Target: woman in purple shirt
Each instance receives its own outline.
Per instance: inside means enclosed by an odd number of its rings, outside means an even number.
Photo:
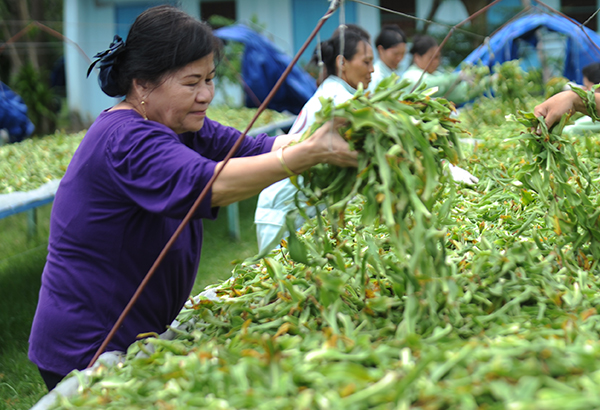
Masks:
[[[38,305],[31,331],[29,357],[38,367],[50,390],[69,372],[87,366],[162,250],[240,135],[238,131],[205,118],[207,109],[214,95],[215,58],[219,53],[218,43],[208,26],[172,6],[157,6],[141,14],[131,27],[126,44],[117,36],[108,51],[98,54],[100,86],[107,95],[125,97],[121,102],[101,113],[90,128],[74,156],[59,187],[52,210],[47,262],[44,269]],[[255,195],[271,184],[322,162],[343,166],[356,166],[356,154],[331,126],[323,126],[304,142],[288,146],[298,135],[246,137],[235,155],[222,170],[205,199],[175,242],[105,350],[125,351],[139,333],[164,331],[177,315],[190,294],[198,267],[203,234],[201,218],[215,218],[218,208]]]

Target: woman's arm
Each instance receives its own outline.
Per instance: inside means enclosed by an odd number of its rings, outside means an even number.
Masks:
[[[273,144],[271,151],[276,152],[280,147],[284,146],[289,145],[291,142],[296,141],[301,137],[301,134],[287,134],[285,135],[281,135],[276,138]],[[287,152],[287,147],[286,149],[286,154]]]
[[[537,116],[544,116],[547,126],[550,127],[561,118],[564,113],[577,111],[588,115],[585,105],[579,96],[573,91],[569,90],[558,93],[548,99],[534,108],[534,114]],[[596,93],[595,96],[597,107],[600,107],[600,94]]]
[[[271,152],[261,155],[230,159],[219,175],[212,187],[212,206],[224,206],[256,195],[266,187],[278,181],[290,176],[280,161],[280,157],[289,169],[298,174],[319,163],[328,163],[342,167],[357,166],[357,151],[350,151],[348,144],[339,134],[336,129],[342,124],[338,121],[321,126],[309,139],[300,143],[285,147],[288,143],[299,138],[297,134],[280,136],[275,141]],[[222,162],[218,162],[215,172],[222,167]]]
[[[458,73],[447,73],[436,71],[435,73],[431,74],[426,73],[422,82],[426,83],[428,88],[434,87],[438,87],[438,91],[435,95],[440,97],[445,95],[449,91],[453,91],[449,89],[460,82]]]

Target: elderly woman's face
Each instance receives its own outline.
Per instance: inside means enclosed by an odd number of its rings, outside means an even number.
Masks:
[[[163,82],[148,95],[145,101],[146,112],[149,119],[162,123],[177,133],[198,131],[202,128],[208,107],[214,96],[214,85],[213,80],[215,73],[215,67],[212,54],[192,62],[175,72],[167,76]]]

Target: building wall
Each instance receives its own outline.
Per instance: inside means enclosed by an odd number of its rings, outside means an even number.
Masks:
[[[90,124],[101,111],[115,104],[119,100],[107,96],[101,91],[97,83],[97,70],[86,79],[86,73],[92,56],[108,47],[117,31],[116,20],[116,7],[121,6],[165,3],[165,0],[64,0],[64,18],[65,36],[80,47],[87,56],[82,55],[78,48],[69,43],[65,43],[65,53],[68,105],[71,111],[79,113],[84,123]],[[294,40],[294,25],[303,24],[314,27],[316,22],[301,21],[293,14],[293,0],[236,0],[237,21],[249,23],[254,17],[264,28],[264,34],[269,38],[284,52],[293,56],[297,50]],[[367,30],[375,38],[379,32],[381,24],[380,10],[354,2],[355,8],[355,22]],[[460,0],[444,0],[434,19],[453,25],[467,18],[466,10]],[[202,0],[166,0],[174,3],[193,16],[200,18],[200,7]],[[428,16],[433,0],[415,0],[416,16],[422,18]],[[556,9],[560,8],[561,0],[545,0],[546,4]],[[367,2],[378,6],[381,0],[365,0]],[[325,11],[329,0],[322,0]],[[600,0],[595,1],[600,6]]]
[[[97,76],[94,72],[86,79],[87,69],[91,61],[91,57],[100,51],[107,48],[110,43],[114,29],[109,23],[114,20],[112,7],[102,6],[96,7],[93,1],[64,0],[64,18],[65,36],[77,44],[87,57],[83,56],[78,49],[69,44],[65,44],[65,66],[69,109],[73,112],[78,113],[85,124],[89,124],[102,109],[112,105],[112,99],[104,95],[97,84]]]
[[[265,25],[263,34],[271,40],[279,48],[284,52],[290,55],[294,54],[293,41],[293,24],[291,8],[292,4],[292,0],[256,0],[252,1],[244,0],[237,0],[236,4],[238,15],[238,22],[249,24],[255,17],[261,26]]]
[[[79,115],[85,125],[89,125],[101,111],[117,103],[119,99],[106,96],[97,84],[97,70],[94,70],[87,79],[85,74],[94,54],[107,48],[117,32],[116,17],[116,9],[118,5],[130,5],[155,3],[159,4],[165,1],[139,0],[64,0],[64,8],[65,36],[77,44],[88,57],[84,56],[73,46],[65,44],[65,52],[68,104],[70,110]],[[290,0],[259,0],[255,1],[237,0],[238,20],[249,22],[255,14],[260,22],[266,24],[266,33],[284,52],[292,53],[292,46]],[[178,0],[177,5],[194,17],[200,18],[200,0]]]
[[[293,7],[293,0],[257,0],[253,1],[243,0],[237,0],[238,22],[249,23],[255,15],[257,17],[260,24],[265,26],[265,30],[264,34],[276,44],[281,50],[289,55],[293,55],[297,52],[299,47],[295,47],[294,42],[294,24],[306,24],[312,30],[318,21],[303,21],[294,18]],[[379,10],[362,4],[355,4],[356,8],[356,23],[360,25],[374,36],[376,36],[380,27],[379,16]],[[320,0],[323,4],[323,14],[327,9],[329,2],[326,0]],[[365,2],[370,4],[379,5],[379,0],[365,0]],[[335,19],[339,21],[339,17],[336,11]]]
[[[465,19],[468,15],[462,1],[458,0],[444,0],[440,5],[433,19],[433,20],[441,23],[454,25]],[[416,3],[416,16],[422,18],[427,18],[432,7],[433,0],[418,0]],[[434,24],[430,25],[430,29],[447,31],[447,29],[442,26]],[[422,30],[424,23],[423,21],[417,21],[417,30]]]
[[[85,125],[89,125],[101,111],[117,103],[119,99],[106,96],[100,89],[97,82],[97,70],[94,70],[87,79],[86,73],[92,57],[97,53],[106,49],[117,32],[123,32],[124,28],[116,24],[116,9],[120,6],[138,6],[148,4],[160,4],[165,2],[158,0],[64,0],[65,36],[77,44],[88,57],[84,56],[73,46],[65,44],[65,52],[68,104],[70,110],[79,114]],[[236,0],[237,21],[248,23],[254,18],[264,27],[264,34],[269,38],[284,52],[290,55],[295,54],[293,32],[294,24],[309,24],[306,22],[294,20],[292,9],[292,0]],[[357,5],[357,22],[375,36],[379,29],[379,11],[365,5]],[[172,0],[181,8],[194,17],[200,18],[200,5],[202,0]],[[367,0],[367,2],[378,4],[380,0]],[[326,9],[328,1],[322,0]]]
[[[433,19],[435,21],[449,25],[454,25],[459,23],[469,16],[462,0],[443,0],[438,9]],[[501,15],[508,7],[517,7],[523,3],[523,0],[504,0],[489,9],[487,13],[494,13]],[[418,0],[416,3],[416,17],[426,18],[429,14],[434,0]],[[557,10],[561,9],[561,0],[542,0],[545,4]],[[432,24],[429,30],[435,30],[447,33],[448,28],[438,25]],[[424,23],[420,20],[417,24],[417,29],[421,29]],[[494,21],[494,18],[488,17],[489,22]],[[600,0],[596,1],[600,6]]]
[[[360,4],[357,4],[357,15],[358,19],[357,24],[366,30],[370,33],[373,39],[378,35],[381,27],[380,20],[380,11],[376,8]],[[381,5],[379,0],[364,0],[364,2],[377,6]]]

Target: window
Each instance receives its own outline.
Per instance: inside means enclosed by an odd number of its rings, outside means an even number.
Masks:
[[[580,23],[584,23],[589,18],[593,15],[597,8],[597,0],[561,0],[561,12],[572,18]],[[586,25],[586,27],[596,32],[598,26],[597,23],[597,16],[594,16]]]
[[[200,11],[202,20],[209,22],[215,29],[225,25],[216,18],[210,19],[214,16],[220,16],[233,21],[237,20],[236,11],[236,1],[202,1],[200,5]]]
[[[416,27],[416,20],[414,19],[381,10],[380,13],[380,21],[382,27],[387,24],[396,24],[410,37],[415,33]],[[416,16],[416,0],[401,1],[395,0],[380,0],[380,7],[395,11],[401,12],[412,16]]]

